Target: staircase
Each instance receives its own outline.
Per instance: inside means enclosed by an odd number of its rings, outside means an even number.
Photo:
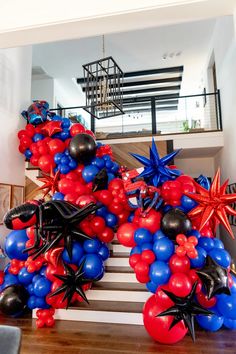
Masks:
[[[110,245],[110,256],[105,265],[105,275],[101,280],[93,285],[92,289],[86,292],[89,304],[83,302],[78,304],[78,306],[71,307],[67,310],[63,309],[56,310],[55,318],[63,320],[111,323],[143,325],[142,314],[142,309],[145,302],[150,295],[146,289],[145,285],[138,282],[133,271],[129,265],[129,257],[130,249],[119,244],[116,237]],[[26,164],[26,177],[39,187],[40,182],[36,178],[39,174],[39,170]],[[36,318],[36,309],[33,312],[33,318]]]

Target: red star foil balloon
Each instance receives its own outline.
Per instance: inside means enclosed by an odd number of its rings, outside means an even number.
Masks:
[[[45,184],[38,188],[38,190],[45,190],[43,197],[43,198],[51,192],[53,195],[57,190],[58,192],[58,184],[60,173],[59,169],[55,174],[51,171],[50,175],[43,173],[42,172],[43,177],[38,177],[38,180]]]
[[[227,214],[231,215],[236,216],[236,211],[229,205],[236,202],[236,194],[226,194],[226,190],[228,183],[228,179],[221,187],[220,182],[220,170],[219,168],[208,191],[207,190],[195,182],[197,190],[200,194],[185,193],[188,197],[194,200],[198,203],[198,206],[189,212],[187,216],[192,217],[201,216],[201,223],[199,229],[201,231],[208,221],[212,220],[215,226],[219,223],[223,224],[226,229],[232,238],[234,240],[234,235],[228,220]]]
[[[43,132],[47,133],[49,137],[50,137],[55,134],[62,131],[63,129],[61,127],[62,122],[60,121],[51,121],[47,123],[46,123],[44,127],[42,128],[42,132]]]

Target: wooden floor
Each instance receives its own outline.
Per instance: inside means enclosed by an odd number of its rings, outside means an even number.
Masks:
[[[224,330],[214,333],[208,333],[201,330],[196,331],[197,340],[193,344],[188,334],[182,341],[175,345],[161,345],[154,342],[148,335],[143,326],[117,325],[94,323],[62,321],[57,321],[56,326],[51,329],[36,329],[35,325],[35,321],[29,318],[23,319],[8,319],[0,318],[1,324],[19,326],[22,330],[23,334],[21,354],[57,354],[61,353],[66,354],[103,354],[140,353],[144,354],[149,353],[201,354],[236,353],[236,331],[230,331]]]

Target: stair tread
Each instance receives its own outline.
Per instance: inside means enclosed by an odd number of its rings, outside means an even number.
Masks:
[[[110,290],[129,291],[147,291],[145,285],[137,282],[137,283],[110,282],[104,282],[100,281],[100,282],[95,283],[92,288],[92,290]]]
[[[87,310],[96,311],[120,312],[137,313],[141,313],[144,303],[142,302],[138,302],[134,303],[128,302],[107,301],[95,300],[90,300],[88,305],[86,302],[79,302],[72,305],[69,309]]]
[[[129,258],[129,254],[123,253],[116,253],[114,254],[111,250],[110,258]]]
[[[133,272],[132,268],[124,266],[123,268],[123,266],[119,267],[115,266],[106,266],[105,269],[106,272],[111,273],[133,273]]]

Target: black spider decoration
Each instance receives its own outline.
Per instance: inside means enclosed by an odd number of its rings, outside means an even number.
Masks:
[[[88,216],[96,211],[101,206],[91,203],[82,208],[79,208],[68,202],[56,200],[44,203],[38,206],[37,214],[38,212],[37,222],[35,228],[35,242],[33,246],[24,250],[24,252],[29,252],[29,256],[33,256],[35,260],[40,254],[45,253],[54,247],[62,240],[64,239],[65,247],[71,260],[72,258],[72,239],[92,239],[78,229],[78,224]]]
[[[106,168],[104,168],[98,172],[95,177],[93,181],[93,192],[101,190],[107,189],[108,181],[108,176]]]
[[[53,292],[50,296],[51,297],[58,295],[64,292],[64,295],[62,300],[63,302],[66,298],[67,300],[67,308],[70,306],[72,298],[75,292],[80,295],[83,299],[85,302],[89,303],[87,298],[83,289],[83,285],[90,283],[95,280],[84,278],[83,275],[84,275],[83,268],[85,262],[85,258],[80,265],[77,271],[74,271],[69,265],[64,262],[63,261],[64,268],[66,272],[66,275],[54,275],[57,279],[61,280],[63,283],[58,289]]]
[[[162,290],[174,303],[174,305],[157,315],[157,317],[172,315],[174,318],[169,329],[173,328],[176,324],[183,320],[185,325],[189,331],[193,341],[195,341],[194,318],[195,315],[212,315],[214,313],[204,308],[200,305],[195,302],[194,298],[197,285],[197,282],[195,282],[189,295],[185,297],[179,297],[168,291],[163,289]]]

